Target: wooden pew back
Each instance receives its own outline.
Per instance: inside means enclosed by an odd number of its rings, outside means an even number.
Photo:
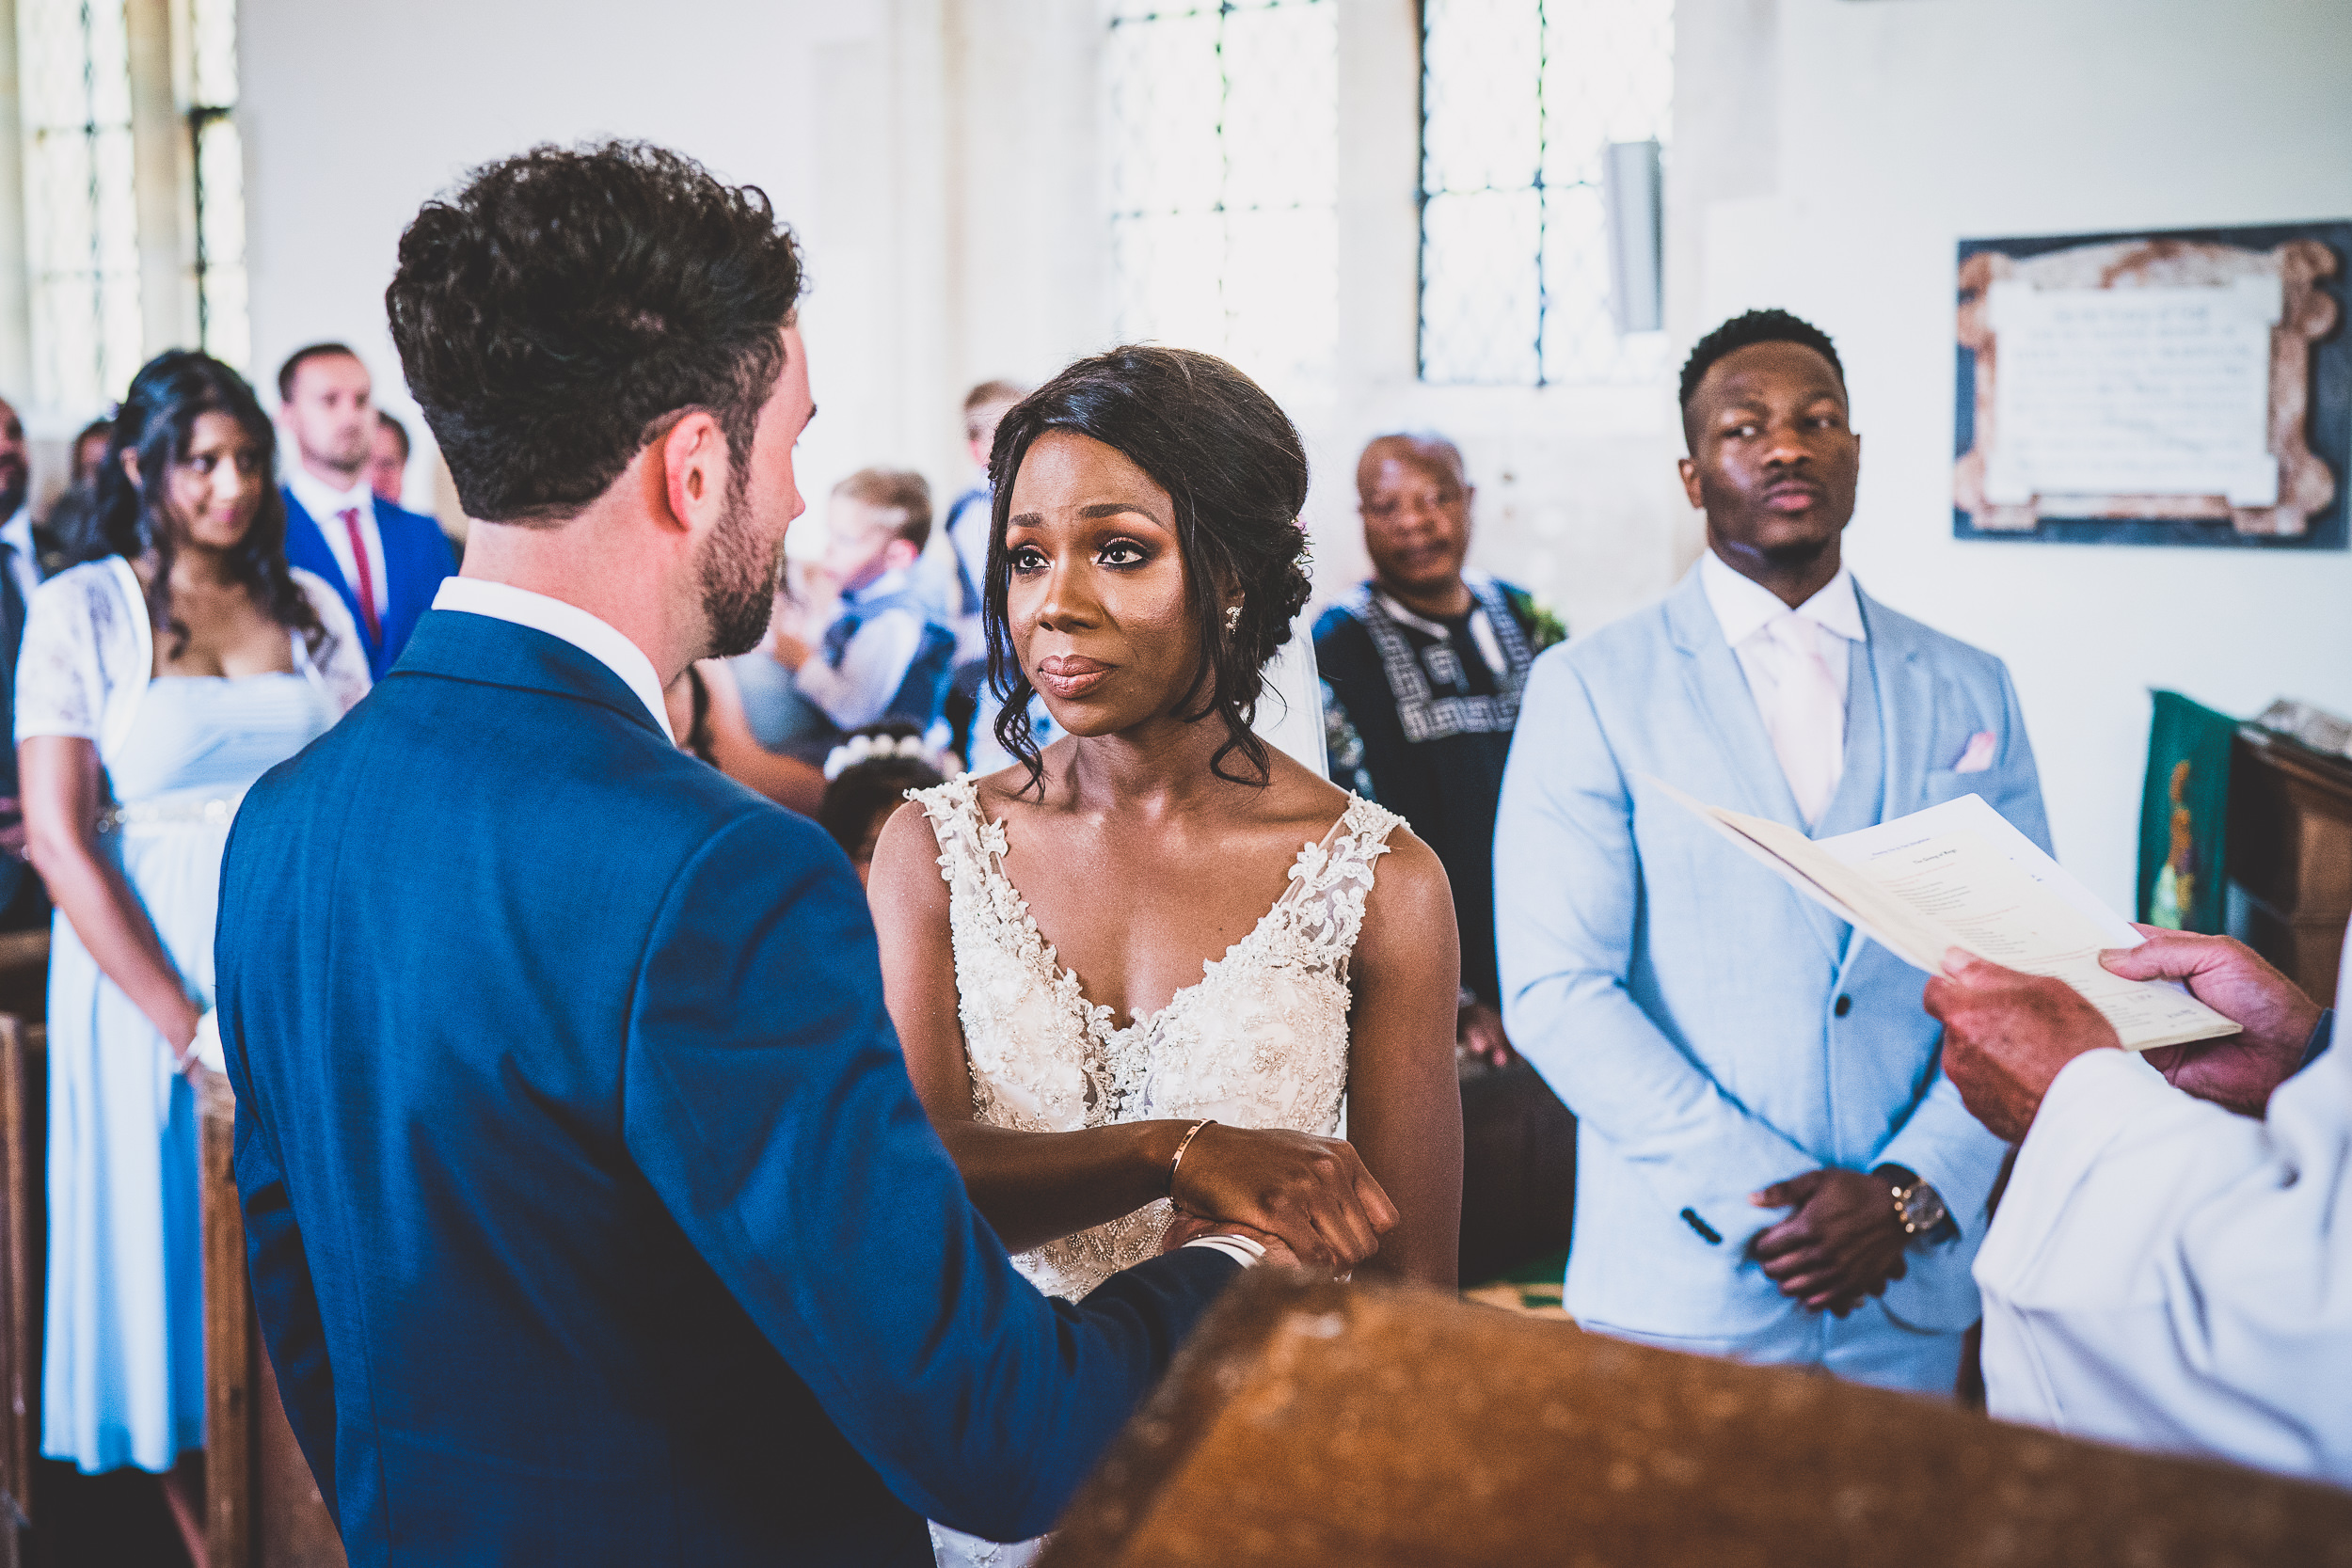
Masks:
[[[2222,1563],[2340,1568],[2352,1563],[2352,1495],[2223,1465],[2155,1457],[1993,1422],[1946,1403],[1852,1385],[1802,1370],[1748,1366],[1640,1347],[1426,1292],[1309,1284],[1264,1271],[1242,1281],[1211,1316],[1073,1506],[1043,1563],[1136,1568],[1445,1568],[1547,1562],[1650,1568],[2178,1568]]]

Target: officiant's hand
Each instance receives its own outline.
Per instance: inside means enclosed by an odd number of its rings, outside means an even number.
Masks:
[[[2245,1116],[2263,1117],[2271,1092],[2299,1069],[2322,1010],[2290,978],[2234,939],[2139,926],[2149,940],[2139,946],[2103,953],[2100,961],[2112,973],[2129,979],[2170,979],[2184,982],[2198,999],[2242,1028],[2238,1036],[2148,1050],[2142,1057],[2183,1091]]]
[[[1256,1243],[1265,1250],[1262,1263],[1295,1269],[1303,1267],[1296,1256],[1277,1235],[1244,1225],[1186,1214],[1177,1214],[1164,1234],[1161,1251],[1165,1253],[1173,1251],[1195,1240],[1216,1236],[1238,1236]]]
[[[1946,955],[1946,974],[1930,978],[1923,998],[1926,1010],[1945,1024],[1941,1065],[1970,1113],[1996,1135],[2011,1144],[2022,1143],[2051,1083],[2067,1063],[2090,1049],[2121,1047],[2113,1026],[2063,979],[2022,974],[1954,948]]]
[[[1339,1272],[1355,1268],[1378,1250],[1379,1237],[1398,1224],[1399,1212],[1347,1142],[1279,1129],[1238,1129],[1214,1122],[1202,1127],[1182,1160],[1171,1198],[1184,1213],[1233,1221],[1279,1237],[1304,1266]]]

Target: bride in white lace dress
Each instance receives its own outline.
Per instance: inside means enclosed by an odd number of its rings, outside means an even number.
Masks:
[[[1436,857],[1392,814],[1337,789],[1250,732],[1263,671],[1303,602],[1305,456],[1291,423],[1257,387],[1221,360],[1177,350],[1129,348],[1073,365],[1007,416],[994,449],[996,513],[985,594],[993,658],[1011,687],[999,736],[1027,765],[924,791],[892,819],[876,850],[870,885],[890,1010],[917,1088],[977,1204],[1039,1288],[1071,1299],[1214,1220],[1276,1236],[1311,1267],[1374,1270],[1451,1290],[1459,1215],[1460,1116],[1452,1047],[1458,964],[1449,887]],[[1026,1561],[1030,1544],[1002,1549],[934,1526],[942,1563]],[[1034,688],[1065,736],[1038,753],[1024,719]]]

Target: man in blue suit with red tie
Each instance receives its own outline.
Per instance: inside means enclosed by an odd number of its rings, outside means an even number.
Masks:
[[[1044,1531],[1210,1300],[1251,1260],[1290,1258],[1277,1239],[1221,1223],[1181,1220],[1168,1250],[1073,1303],[1047,1300],[1017,1274],[920,1107],[889,1022],[863,889],[828,835],[678,751],[662,692],[693,659],[745,653],[761,638],[796,494],[792,448],[815,409],[794,312],[801,261],[764,197],[657,148],[536,149],[488,166],[410,225],[389,299],[402,359],[475,525],[464,576],[445,583],[392,673],[339,725],[246,795],[223,862],[216,1013],[237,1104],[236,1164],[259,1315],[290,1419],[356,1565],[930,1565],[927,1518],[1000,1541]]]
[[[370,372],[354,352],[342,343],[322,341],[290,355],[279,371],[280,420],[295,460],[284,484],[288,516],[286,548],[290,563],[315,573],[337,588],[366,642],[372,677],[379,682],[393,666],[443,579],[455,574],[456,563],[448,540],[436,521],[374,496],[367,473],[377,425]]]

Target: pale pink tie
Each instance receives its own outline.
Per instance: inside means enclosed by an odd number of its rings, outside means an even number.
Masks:
[[[1825,635],[1814,623],[1792,612],[1782,612],[1767,625],[1767,632],[1779,653],[1775,699],[1765,706],[1766,728],[1806,826],[1817,824],[1835,795],[1842,771],[1844,706],[1821,647]]]

